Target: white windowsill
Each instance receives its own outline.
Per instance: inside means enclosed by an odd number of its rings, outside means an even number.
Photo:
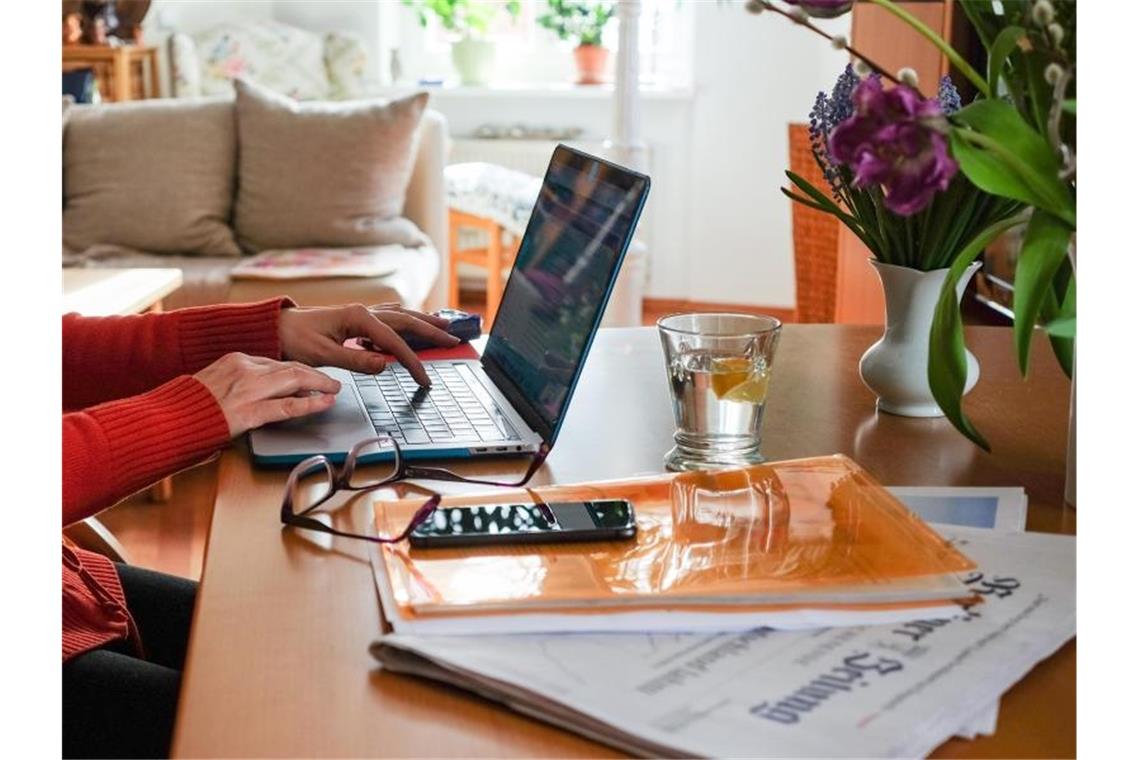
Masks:
[[[396,97],[421,91],[428,91],[433,97],[448,98],[470,98],[595,99],[600,100],[613,98],[614,84],[592,85],[581,85],[566,83],[496,83],[478,86],[452,84],[434,85],[418,85],[411,82],[380,87],[378,95],[389,97]],[[690,100],[694,94],[692,86],[670,86],[642,85],[639,96],[647,100]]]

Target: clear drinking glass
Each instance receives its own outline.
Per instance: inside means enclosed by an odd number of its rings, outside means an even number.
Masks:
[[[779,319],[758,315],[714,313],[710,314],[676,314],[661,318],[657,323],[664,351],[677,429],[674,436],[676,446],[666,455],[665,464],[669,470],[693,470],[741,466],[762,462],[760,435],[771,367],[781,327]]]

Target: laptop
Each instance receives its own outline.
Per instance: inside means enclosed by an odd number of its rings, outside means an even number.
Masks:
[[[651,186],[649,177],[560,144],[554,152],[503,294],[497,316],[480,359],[435,360],[424,363],[433,387],[422,390],[406,370],[394,362],[376,376],[328,367],[320,369],[342,383],[334,406],[317,415],[263,427],[249,434],[254,462],[270,466],[290,465],[317,453],[341,461],[355,443],[378,434],[391,435],[399,444],[403,457],[443,459],[536,452],[542,443],[554,444]],[[392,453],[376,451],[367,458],[380,459]]]

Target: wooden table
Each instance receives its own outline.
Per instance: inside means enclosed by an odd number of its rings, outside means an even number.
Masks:
[[[93,68],[102,100],[116,102],[159,97],[158,49],[154,46],[126,45],[117,46],[101,45],[68,45],[62,47],[62,68],[64,72],[86,68]]]
[[[365,547],[349,540],[316,541],[279,529],[278,512],[285,472],[254,470],[240,446],[224,454],[173,747],[174,756],[613,756],[615,751],[450,688],[378,670],[366,650],[381,628],[379,610]],[[1052,361],[1044,340],[1034,346],[1032,378],[1023,383],[1017,374],[1011,335],[1006,328],[968,328],[968,340],[982,364],[982,378],[966,405],[995,448],[992,456],[974,448],[943,420],[909,419],[876,414],[872,396],[857,377],[857,359],[881,331],[870,327],[788,325],[776,356],[762,449],[773,460],[841,452],[852,456],[887,484],[1024,486],[1029,497],[1029,530],[1075,533],[1075,512],[1063,506],[1069,384]],[[673,429],[660,345],[652,328],[602,330],[593,349],[561,437],[537,482],[568,482],[660,471]],[[997,735],[970,742],[951,739],[936,752],[944,757],[1075,756],[1076,646],[1070,642],[1003,697]],[[368,498],[338,511],[337,525],[361,532],[368,523]],[[486,461],[461,465],[470,472],[505,473],[505,462]]]

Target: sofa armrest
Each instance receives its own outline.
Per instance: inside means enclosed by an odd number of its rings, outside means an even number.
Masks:
[[[428,236],[440,257],[440,274],[426,300],[423,308],[430,310],[441,308],[447,305],[447,276],[449,259],[446,192],[444,180],[447,146],[447,124],[442,114],[432,110],[426,110],[423,115],[419,132],[416,157],[412,175],[407,191],[404,210],[404,216],[413,222]]]
[[[167,41],[167,54],[170,79],[170,92],[174,98],[200,97],[202,93],[200,64],[197,49],[193,40],[189,35],[177,32],[172,34]]]

